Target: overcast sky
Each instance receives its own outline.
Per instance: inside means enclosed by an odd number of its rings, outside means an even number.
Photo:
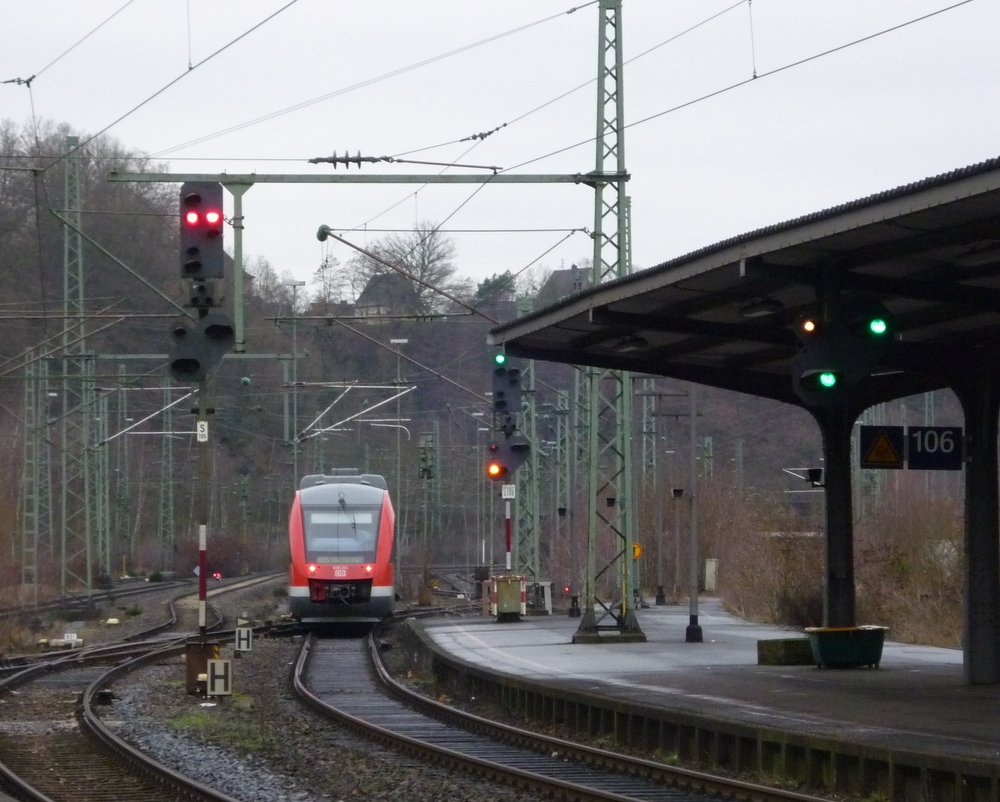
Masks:
[[[580,173],[594,169],[599,5],[578,0],[351,0],[170,0],[34,0],[24,4],[7,1],[0,41],[0,85],[0,115],[23,125],[36,118],[67,123],[84,136],[106,131],[126,148],[161,159],[171,172],[325,174],[332,168],[307,161],[336,151],[455,164],[452,173],[484,172],[472,165],[494,166],[517,173]],[[1000,2],[972,0],[949,10],[950,0],[623,0],[624,94],[634,266],[647,267],[735,235],[1000,155]],[[321,223],[362,245],[420,221],[443,224],[456,244],[458,273],[476,280],[534,264],[556,269],[591,257],[594,196],[586,186],[328,186],[258,184],[245,195],[245,254],[267,258],[277,271],[308,281],[326,254],[345,262],[354,252],[340,243],[319,244],[314,234]],[[438,165],[364,164],[363,174],[438,173]],[[498,129],[484,140],[466,138]]]

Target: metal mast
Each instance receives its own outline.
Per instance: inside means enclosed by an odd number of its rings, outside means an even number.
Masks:
[[[61,531],[61,592],[64,596],[70,590],[92,595],[92,552],[90,498],[90,408],[94,393],[93,360],[86,352],[82,239],[79,233],[81,214],[78,137],[70,136],[66,140],[68,155],[65,161],[65,189],[66,217],[71,224],[64,227],[64,285],[63,308],[65,324],[62,341],[62,401],[61,462],[62,490],[60,523]]]
[[[160,475],[160,484],[159,505],[160,509],[158,539],[159,549],[159,570],[165,570],[174,568],[173,559],[175,532],[173,468],[173,413],[171,380],[168,376],[163,393],[162,427],[165,435],[161,439],[162,449]]]
[[[627,372],[587,368],[588,426],[588,561],[581,622],[573,642],[598,642],[602,631],[609,630],[630,640],[646,640],[633,610],[630,566],[633,512],[631,449],[631,424],[632,396],[631,377]],[[629,274],[628,238],[624,130],[623,71],[621,0],[600,0],[598,55],[598,100],[596,140],[594,240],[592,284],[596,285]]]
[[[33,352],[28,352],[25,381],[25,400],[24,463],[22,483],[22,513],[21,602],[38,605],[39,553],[47,550],[51,558],[53,549],[50,466],[50,446],[48,434],[48,363]]]
[[[538,480],[539,476],[539,459],[538,448],[533,447],[525,464],[516,472],[516,492],[515,505],[517,512],[513,562],[514,572],[527,577],[530,583],[538,583],[543,577],[540,553],[540,512]],[[519,428],[532,444],[537,445],[537,431],[535,397],[535,365],[533,360],[528,360],[521,375],[521,383],[525,391],[520,414],[521,422]]]
[[[111,522],[110,533],[114,533],[120,543],[123,574],[127,569],[125,562],[131,551],[130,537],[131,527],[131,485],[129,451],[129,438],[126,436],[116,437],[114,449],[114,466],[111,484],[113,504],[110,508]],[[125,387],[126,375],[125,365],[120,363],[117,370],[118,375],[117,402],[115,424],[115,432],[121,432],[128,426],[128,392]]]
[[[91,480],[87,485],[91,495],[88,504],[93,513],[93,534],[96,546],[96,570],[104,582],[110,580],[112,568],[111,521],[108,487],[110,474],[109,451],[105,442],[108,435],[108,421],[109,407],[107,390],[94,395],[94,410],[91,430],[94,439],[88,448],[88,464],[92,467]]]

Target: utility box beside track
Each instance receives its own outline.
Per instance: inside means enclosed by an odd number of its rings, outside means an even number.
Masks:
[[[495,576],[492,581],[490,597],[491,601],[491,614],[496,616],[498,622],[520,621],[521,617],[526,614],[526,579],[520,576],[512,575]]]

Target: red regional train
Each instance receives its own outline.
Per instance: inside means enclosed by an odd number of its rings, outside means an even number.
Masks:
[[[289,603],[292,616],[303,623],[374,623],[392,615],[394,599],[394,511],[385,479],[375,474],[309,475],[302,478],[291,509],[289,523],[289,538],[291,558],[289,577]]]

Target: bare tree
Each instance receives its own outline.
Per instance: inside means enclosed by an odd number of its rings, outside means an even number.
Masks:
[[[420,222],[412,232],[390,235],[369,247],[367,251],[379,258],[375,259],[361,253],[350,260],[347,267],[351,285],[357,297],[374,276],[391,272],[395,269],[412,280],[420,311],[426,313],[440,311],[450,304],[445,294],[468,293],[467,282],[455,281],[455,244],[428,222]]]
[[[324,310],[329,311],[332,306],[346,300],[351,290],[350,279],[345,269],[336,258],[327,256],[313,274],[314,299]]]
[[[297,312],[302,313],[308,306],[309,300],[304,294],[296,295],[293,289],[296,277],[288,271],[284,271],[279,275],[269,261],[263,257],[249,258],[246,264],[246,272],[252,276],[251,292],[261,305],[265,314],[276,316],[293,314],[293,301],[297,306]]]

